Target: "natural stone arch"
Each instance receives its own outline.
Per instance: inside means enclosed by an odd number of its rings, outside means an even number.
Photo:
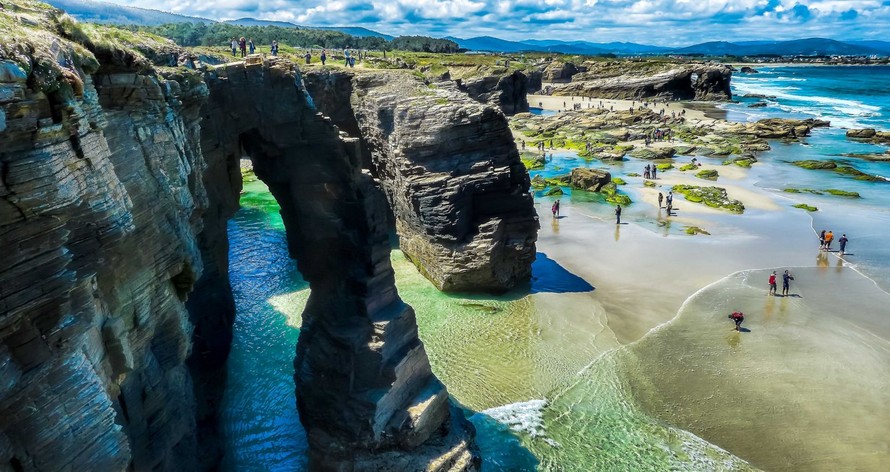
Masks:
[[[312,108],[302,90],[299,73],[287,63],[271,61],[264,64],[232,64],[206,72],[205,79],[211,94],[204,110],[202,146],[211,176],[221,174],[212,168],[230,168],[243,149],[252,159],[257,176],[267,184],[280,205],[291,253],[297,258],[299,269],[310,285],[311,293],[305,312],[295,361],[298,409],[309,438],[312,464],[320,469],[353,470],[403,470],[430,467],[434,470],[467,470],[478,466],[472,443],[472,428],[451,405],[444,387],[432,373],[424,348],[418,337],[413,309],[398,298],[389,257],[386,200],[368,175],[362,173],[355,140],[342,138],[334,125]]]

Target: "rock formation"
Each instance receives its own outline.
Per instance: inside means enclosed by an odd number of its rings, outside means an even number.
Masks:
[[[546,66],[542,73],[542,81],[552,83],[566,83],[571,81],[573,76],[587,69],[583,68],[580,69],[572,63],[565,63],[558,61],[553,61]]]
[[[353,116],[344,116],[336,123],[347,129],[357,125],[362,146],[361,154],[370,160],[370,169],[385,191],[395,217],[402,250],[438,288],[448,291],[506,291],[530,279],[530,263],[534,260],[537,222],[530,194],[528,176],[520,159],[505,117],[494,108],[476,103],[447,81],[428,86],[410,75],[390,72],[372,72],[351,74],[312,71],[306,78],[307,88],[324,113],[330,107],[352,110]],[[351,81],[351,94],[346,96],[346,80]]]
[[[876,144],[890,144],[890,132],[886,131],[878,131],[872,128],[865,128],[863,129],[849,129],[846,133],[847,138],[872,142]]]
[[[498,108],[508,115],[529,111],[527,97],[529,90],[528,85],[529,79],[523,72],[513,71],[512,73],[497,75],[488,75],[480,77],[455,80],[458,88],[480,103],[490,104]]]
[[[690,100],[731,100],[730,80],[732,72],[729,66],[720,66],[705,64],[676,64],[644,63],[638,68],[634,68],[635,63],[622,62],[620,63],[590,63],[591,67],[585,72],[574,75],[570,83],[555,85],[552,89],[552,95],[569,95],[613,99],[649,99]]]
[[[115,34],[97,39],[46,5],[24,0],[5,7],[15,17],[12,30],[3,34],[14,42],[0,49],[0,240],[6,252],[0,263],[0,468],[7,470],[206,470],[214,467],[221,451],[213,448],[214,401],[220,395],[218,373],[228,351],[234,312],[229,284],[225,221],[238,207],[238,159],[246,153],[281,205],[290,248],[311,288],[295,360],[298,408],[310,441],[312,467],[321,470],[475,470],[479,466],[471,427],[449,402],[446,390],[431,372],[411,308],[398,298],[389,259],[385,198],[369,176],[362,174],[356,141],[342,138],[334,125],[308,105],[296,67],[281,61],[229,64],[203,73],[153,67],[152,60],[171,58],[139,40],[141,51]]]

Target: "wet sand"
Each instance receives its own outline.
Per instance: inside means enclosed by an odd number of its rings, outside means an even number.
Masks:
[[[617,111],[625,111],[633,107],[641,107],[645,101],[637,100],[604,99],[575,96],[561,96],[539,95],[530,94],[527,98],[530,106],[551,111],[561,111],[572,110],[575,103],[581,104],[582,110],[587,109],[589,104],[595,109],[601,102],[606,110],[612,107]],[[694,122],[695,120],[708,121],[713,121],[714,118],[708,117],[707,113],[718,115],[723,111],[712,104],[704,102],[682,102],[654,103],[650,102],[648,108],[656,111],[664,108],[668,116],[672,112],[680,113],[685,109],[687,120]]]

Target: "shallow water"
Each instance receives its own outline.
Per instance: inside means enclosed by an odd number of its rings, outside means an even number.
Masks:
[[[669,217],[651,203],[652,195],[631,172],[641,173],[645,162],[632,159],[615,165],[584,161],[571,153],[557,151],[541,174],[554,177],[580,165],[605,168],[629,182],[620,188],[636,201],[621,215],[629,224],[615,226],[611,207],[594,194],[566,190],[560,220],[549,216],[551,197],[535,196],[542,226],[531,286],[500,297],[448,295],[436,291],[398,250],[391,256],[401,297],[416,309],[420,333],[435,371],[475,423],[487,470],[743,470],[756,467],[771,470],[875,470],[890,460],[888,376],[890,249],[884,242],[890,223],[890,184],[857,181],[833,173],[800,169],[787,162],[802,159],[845,159],[840,154],[884,149],[845,140],[842,129],[816,130],[803,144],[775,144],[752,169],[722,172],[715,185],[730,187],[741,195],[765,195],[742,216],[706,210],[677,198],[677,215]],[[230,225],[232,280],[238,308],[227,390],[222,406],[227,470],[251,469],[304,470],[305,437],[295,411],[292,364],[301,310],[308,292],[286,250],[278,207],[261,183],[249,183],[242,198],[242,209]],[[765,270],[790,268],[796,277],[792,291],[802,297],[765,297]],[[813,226],[849,234],[848,256],[818,251]],[[730,117],[787,116],[789,103],[777,102],[751,116],[743,105],[728,106]],[[786,187],[855,190],[862,199],[781,192]],[[727,312],[745,310],[747,333],[731,332]],[[863,171],[887,176],[890,164],[847,160]],[[890,116],[881,108],[849,117],[869,123]],[[707,229],[712,236],[687,236],[683,230],[692,223]],[[812,215],[790,207],[800,201],[820,208]],[[841,113],[831,103],[814,102],[832,113]],[[681,175],[672,169],[660,184]],[[796,95],[807,94],[803,80]]]

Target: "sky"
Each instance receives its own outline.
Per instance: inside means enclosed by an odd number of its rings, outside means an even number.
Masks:
[[[308,26],[361,26],[392,35],[420,34],[439,37],[448,36],[463,38],[491,36],[512,40],[539,39],[579,40],[595,42],[626,41],[666,46],[685,45],[709,41],[770,40],[824,37],[841,40],[890,39],[890,0],[508,0],[142,0],[110,0],[115,3],[221,20],[245,17],[285,21]]]

